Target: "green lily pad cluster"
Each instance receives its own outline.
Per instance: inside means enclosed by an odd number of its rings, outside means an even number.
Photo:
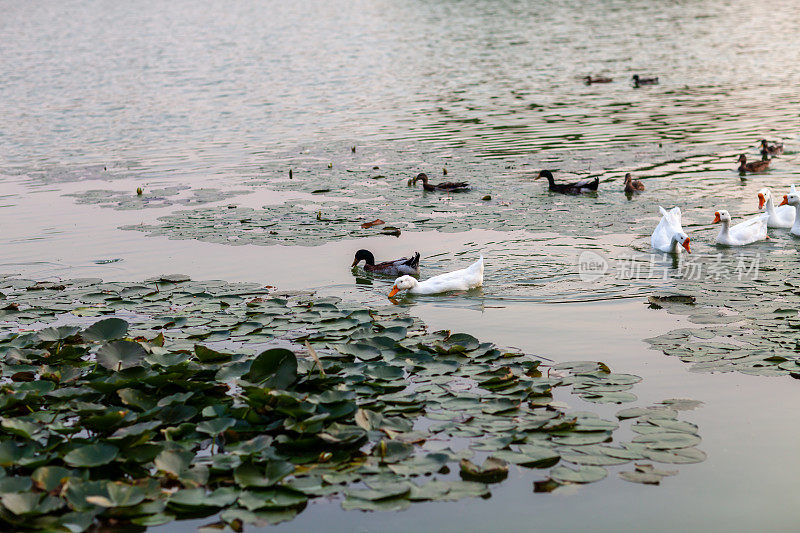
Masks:
[[[289,180],[283,171],[272,171],[272,176],[249,180],[246,184],[266,186],[271,190],[318,194],[318,199],[294,200],[261,208],[219,206],[173,213],[159,218],[158,223],[126,226],[122,229],[143,231],[151,235],[235,245],[292,245],[315,246],[331,241],[381,235],[382,225],[364,229],[361,224],[378,219],[402,231],[464,232],[475,228],[502,231],[522,230],[577,235],[604,233],[629,233],[642,220],[653,219],[653,228],[659,218],[656,206],[650,202],[628,201],[623,193],[620,179],[630,167],[612,166],[606,168],[627,169],[602,172],[603,181],[597,195],[574,197],[549,193],[545,182],[533,180],[539,167],[554,167],[555,162],[536,164],[521,161],[498,170],[496,163],[483,160],[461,161],[472,176],[452,173],[441,177],[430,176],[432,181],[467,180],[474,189],[453,194],[429,193],[406,184],[419,170],[421,162],[381,166],[377,171],[364,162],[344,171],[325,169],[320,161],[309,162]],[[730,166],[729,158],[716,155],[687,155],[682,159],[653,164],[636,172],[643,177],[670,177],[670,180],[648,180],[648,190],[665,205],[681,205],[685,212],[710,209],[709,198],[727,202],[727,189],[707,177]],[[672,187],[672,175],[688,172],[683,188]],[[564,180],[587,176],[585,172],[556,173]],[[491,192],[491,200],[483,200]]]
[[[113,208],[117,210],[132,210],[148,208],[159,208],[174,205],[190,206],[207,204],[220,201],[251,192],[246,190],[229,190],[225,191],[214,188],[207,188],[191,189],[191,196],[179,197],[183,192],[190,189],[188,186],[172,186],[155,189],[148,189],[138,196],[137,191],[127,191],[95,189],[64,195],[76,198],[76,202],[80,204],[90,204]]]
[[[570,411],[552,397],[555,390],[568,388],[590,401],[621,403],[636,399],[628,391],[638,377],[611,372],[603,363],[567,363],[545,370],[535,356],[500,349],[464,333],[433,332],[395,307],[367,309],[307,294],[276,294],[255,285],[192,281],[178,274],[136,283],[107,283],[92,279],[43,282],[0,277],[0,389],[0,521],[10,528],[82,531],[96,524],[160,525],[176,519],[215,516],[219,526],[239,530],[243,524],[269,524],[291,519],[315,498],[338,496],[344,509],[400,510],[415,502],[488,496],[491,483],[501,482],[516,467],[547,469],[550,486],[598,481],[607,475],[605,467],[646,459],[657,462],[688,463],[702,460],[696,426],[677,420],[677,411],[666,405],[618,415],[641,430],[631,443],[614,443],[619,423],[585,411]]]
[[[800,284],[793,280],[796,264],[795,253],[790,254],[783,248],[761,257],[761,267],[755,280],[741,280],[731,277],[708,284],[686,280],[681,284],[681,291],[696,298],[692,303],[663,303],[664,309],[673,314],[684,315],[697,326],[678,329],[648,340],[653,346],[691,365],[689,370],[693,372],[738,372],[750,375],[767,376],[790,376],[800,378],[800,346],[797,341],[797,333],[800,328]],[[734,257],[724,258],[733,268],[737,261]]]

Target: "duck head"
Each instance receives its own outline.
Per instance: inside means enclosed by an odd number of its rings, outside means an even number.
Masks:
[[[718,223],[722,222],[728,224],[731,220],[730,214],[725,210],[722,210],[715,212],[715,219],[711,223]]]
[[[765,148],[767,147],[767,145],[768,141],[766,139],[762,139],[760,142],[761,146]]]
[[[375,263],[374,255],[370,251],[363,249],[356,251],[354,258],[351,268],[356,266],[361,260],[365,261],[367,265],[374,265]]]
[[[412,180],[412,185],[415,185],[418,180],[421,180],[426,186],[428,183],[428,176],[424,173],[420,173]]]
[[[633,82],[638,84],[640,78],[638,74],[636,74],[632,76],[632,80]]]
[[[390,298],[394,297],[399,291],[412,289],[420,283],[414,278],[408,275],[404,275],[396,279],[392,288],[388,296]]]
[[[745,164],[746,162],[746,156],[745,154],[741,154],[738,159],[738,162]]]
[[[538,174],[533,180],[537,180],[543,177],[545,178],[551,183],[553,182],[554,178],[550,170],[541,170]]]
[[[690,243],[690,237],[682,232],[680,232],[673,235],[672,239],[683,247],[687,252],[691,254]]]
[[[784,195],[783,199],[780,205],[789,205],[796,206],[800,205],[800,196],[793,193],[787,194],[789,195]]]
[[[771,191],[767,188],[763,188],[758,192],[759,204],[758,209],[760,210],[764,208],[766,201],[771,198]]]

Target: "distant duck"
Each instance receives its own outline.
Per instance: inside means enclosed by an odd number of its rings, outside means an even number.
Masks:
[[[613,79],[609,77],[601,76],[597,76],[593,77],[592,75],[584,77],[584,80],[587,85],[596,84],[600,83],[601,84],[612,83]]]
[[[365,261],[364,270],[368,272],[395,277],[405,275],[419,276],[419,265],[420,255],[417,251],[412,257],[403,257],[399,259],[379,263],[375,263],[374,255],[369,250],[361,249],[356,252],[351,267],[355,267],[361,260]]]
[[[675,207],[667,212],[663,207],[659,206],[662,218],[656,227],[651,237],[651,243],[653,248],[663,252],[676,254],[680,252],[679,245],[683,247],[687,253],[691,253],[689,236],[683,231],[681,223],[681,212],[679,207]]]
[[[536,180],[543,177],[548,180],[550,191],[565,194],[578,194],[597,190],[599,183],[599,177],[592,178],[588,178],[579,181],[561,184],[555,184],[553,174],[548,170],[541,170],[535,179]]]
[[[412,180],[411,184],[415,185],[418,180],[421,180],[423,185],[423,190],[431,192],[437,191],[448,192],[457,192],[469,190],[470,186],[467,182],[445,182],[433,185],[428,183],[428,176],[424,173],[420,173]]]
[[[761,210],[766,206],[766,212],[769,216],[768,221],[768,226],[776,228],[791,228],[795,221],[795,210],[792,206],[783,205],[775,207],[772,199],[771,192],[768,188],[763,188],[758,192],[759,204],[758,209]]]
[[[783,143],[775,143],[771,144],[765,139],[760,140],[761,148],[761,155],[765,158],[769,156],[782,155],[784,148]]]
[[[625,178],[625,182],[624,190],[626,194],[632,194],[636,192],[640,192],[645,190],[644,184],[639,180],[633,180],[630,173],[626,173]]]
[[[464,269],[432,277],[421,282],[411,276],[405,275],[397,278],[388,296],[392,298],[400,291],[405,290],[412,294],[430,295],[459,290],[464,291],[482,286],[483,282],[484,262],[482,254],[477,262]]]
[[[768,239],[767,232],[767,223],[769,215],[765,213],[747,220],[731,227],[731,215],[725,210],[715,211],[715,218],[712,223],[722,223],[722,227],[720,232],[716,239],[717,244],[728,246],[741,246],[762,240]]]
[[[795,216],[794,223],[790,230],[790,234],[800,237],[800,195],[799,197],[794,189],[790,194],[784,196],[780,206],[791,206],[795,208]]]
[[[659,84],[659,78],[657,77],[643,78],[636,74],[632,76],[632,80],[635,88],[645,85],[655,85]]]
[[[753,173],[766,171],[770,164],[771,160],[756,161],[748,163],[747,159],[745,154],[741,154],[738,160],[740,163],[738,170],[741,174],[745,174],[747,172]]]

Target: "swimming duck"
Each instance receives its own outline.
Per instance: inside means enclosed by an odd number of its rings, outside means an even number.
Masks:
[[[484,262],[482,254],[478,261],[464,269],[432,277],[421,282],[410,276],[406,275],[397,278],[388,296],[392,299],[399,291],[406,290],[412,294],[419,294],[428,295],[457,290],[467,290],[482,286],[483,282]]]
[[[585,77],[584,80],[587,85],[590,85],[594,83],[609,83],[613,82],[613,78],[602,76],[598,76],[592,77],[591,75]]]
[[[417,251],[411,258],[403,257],[399,259],[379,263],[375,263],[374,255],[369,250],[361,249],[356,252],[351,267],[355,267],[360,261],[365,260],[364,270],[373,273],[390,276],[412,275],[419,276],[419,265],[420,255]]]
[[[796,191],[792,190],[790,194],[784,196],[780,206],[791,206],[795,208],[795,218],[794,223],[790,230],[790,234],[800,237],[800,196],[797,195]]]
[[[757,241],[768,239],[767,234],[767,221],[769,217],[767,212],[747,220],[734,226],[730,226],[731,218],[729,213],[725,210],[715,211],[715,218],[712,223],[722,223],[722,227],[720,232],[716,239],[717,244],[728,246],[740,246],[750,244]]]
[[[624,190],[626,194],[632,194],[635,192],[640,192],[645,190],[644,184],[639,180],[633,180],[630,173],[626,173],[625,178],[625,182]]]
[[[655,85],[659,84],[659,78],[657,77],[645,78],[641,78],[638,74],[632,75],[632,79],[635,88],[644,85]]]
[[[754,162],[747,163],[746,154],[741,154],[738,160],[740,163],[738,170],[741,174],[748,172],[754,173],[757,172],[761,172],[766,171],[771,161],[771,160],[754,161]]]
[[[577,194],[585,192],[594,191],[598,190],[599,177],[591,178],[569,183],[561,184],[555,184],[553,174],[548,170],[541,170],[535,179],[536,180],[543,177],[548,180],[550,191],[565,194]]]
[[[433,185],[428,183],[428,176],[424,173],[419,173],[412,181],[412,185],[415,185],[418,180],[422,181],[424,190],[431,192],[437,191],[452,192],[466,191],[470,188],[468,182],[445,182]]]
[[[790,228],[794,224],[795,218],[795,209],[790,206],[782,205],[776,208],[774,205],[770,190],[767,188],[763,188],[758,192],[759,204],[759,210],[763,210],[766,204],[766,212],[769,216],[768,221],[768,226],[776,228]]]
[[[779,155],[783,153],[783,143],[775,143],[770,145],[766,139],[762,139],[760,142],[761,146],[761,155],[765,158],[772,155]]]
[[[659,206],[662,218],[652,234],[651,243],[653,248],[663,252],[676,254],[680,252],[678,245],[682,246],[690,254],[690,237],[683,231],[681,223],[681,212],[679,207],[675,207],[667,212],[663,207]]]

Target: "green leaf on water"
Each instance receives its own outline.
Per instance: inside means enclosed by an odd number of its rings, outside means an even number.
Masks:
[[[104,345],[98,350],[96,355],[98,363],[107,369],[112,370],[120,370],[138,366],[142,363],[147,353],[143,347],[138,342],[122,340],[117,340]]]
[[[107,464],[114,460],[117,456],[119,451],[118,448],[109,444],[98,443],[78,447],[68,453],[64,456],[64,460],[69,466],[76,467],[95,467]]]
[[[260,353],[253,362],[248,373],[244,375],[245,379],[253,383],[258,383],[266,387],[278,389],[286,389],[297,380],[297,359],[294,353],[286,349],[280,348],[273,348]]]

